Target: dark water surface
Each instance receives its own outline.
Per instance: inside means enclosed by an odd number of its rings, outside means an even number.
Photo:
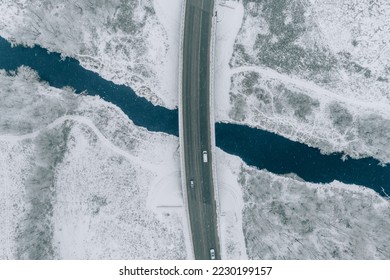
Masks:
[[[349,159],[345,161],[341,160],[341,154],[323,155],[316,149],[287,139],[275,134],[260,130],[238,125],[218,123],[216,127],[216,145],[228,153],[241,157],[247,164],[266,169],[277,174],[294,173],[306,181],[318,183],[326,183],[334,180],[361,185],[371,188],[384,196],[382,188],[390,194],[390,166],[381,167],[376,159],[370,158],[355,160]],[[41,78],[53,86],[60,88],[66,86],[71,86],[79,93],[85,90],[91,95],[98,95],[121,108],[135,124],[146,128],[151,131],[159,131],[178,136],[178,110],[169,110],[163,107],[153,105],[145,99],[136,95],[133,90],[125,86],[115,84],[102,78],[95,73],[80,66],[77,60],[68,58],[61,60],[59,53],[49,53],[41,47],[27,48],[19,46],[14,48],[5,40],[0,37],[0,69],[13,70],[22,65],[26,65],[37,71]]]

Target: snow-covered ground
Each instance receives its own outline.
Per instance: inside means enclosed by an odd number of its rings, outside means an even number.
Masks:
[[[216,37],[215,44],[215,80],[215,117],[217,121],[222,120],[224,115],[223,113],[230,105],[229,98],[226,98],[226,94],[228,93],[230,88],[231,78],[229,63],[233,53],[233,46],[241,25],[244,12],[243,5],[235,1],[233,2],[228,2],[228,5],[216,5],[217,11]],[[222,3],[224,1],[218,1]]]
[[[343,152],[353,157],[372,156],[384,162],[390,162],[390,74],[389,70],[390,23],[390,6],[388,1],[315,1],[262,1],[246,0],[237,2],[219,0],[218,14],[220,18],[217,31],[220,47],[215,51],[220,62],[216,87],[216,121],[240,123],[274,132],[296,141],[320,148],[324,153]],[[230,46],[234,48],[233,55],[228,59],[231,50]],[[225,12],[230,20],[223,20]],[[235,36],[234,47],[232,41]]]
[[[175,259],[192,258],[180,185],[178,138],[161,133],[153,133],[134,125],[120,109],[96,97],[75,95],[70,89],[60,90],[38,81],[37,74],[27,67],[21,67],[16,74],[8,74],[4,71],[0,71],[0,177],[0,218],[2,225],[0,232],[0,259],[24,258],[29,259],[45,258],[74,259]]]
[[[390,201],[380,196],[372,190],[360,186],[348,185],[335,181],[329,184],[316,184],[306,183],[293,178],[275,175],[265,170],[259,170],[244,164],[240,158],[232,156],[218,150],[217,159],[219,178],[224,178],[220,185],[222,215],[221,220],[223,231],[221,242],[224,255],[236,259],[242,258],[257,259],[390,259],[390,237],[387,233],[390,229]]]
[[[55,51],[67,56],[78,59],[83,67],[96,72],[103,77],[116,83],[130,86],[138,95],[143,96],[152,102],[172,109],[177,106],[178,55],[181,5],[182,0],[133,0],[123,1],[119,0],[109,1],[66,1],[52,0],[48,1],[38,0],[0,0],[0,9],[2,13],[0,20],[0,36],[18,44],[31,45],[37,44],[51,51]]]

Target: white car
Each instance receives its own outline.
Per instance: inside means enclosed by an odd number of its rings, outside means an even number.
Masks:
[[[215,260],[215,251],[212,247],[210,250],[210,256],[211,260]]]
[[[194,186],[194,182],[191,178],[190,182],[190,186],[193,190]]]

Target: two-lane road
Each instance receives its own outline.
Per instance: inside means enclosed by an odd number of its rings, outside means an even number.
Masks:
[[[216,259],[220,259],[220,253],[213,180],[212,166],[210,118],[210,40],[214,0],[187,0],[185,11],[184,37],[183,41],[182,102],[182,106],[179,110],[183,123],[182,134],[184,146],[184,169],[186,181],[188,207],[194,251],[196,259],[210,259],[210,249],[214,248]],[[207,163],[203,159],[203,151],[207,151]],[[195,182],[191,188],[190,180]]]

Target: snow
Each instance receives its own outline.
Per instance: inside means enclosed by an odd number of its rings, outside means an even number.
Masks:
[[[180,186],[180,171],[172,172],[172,173],[161,178],[161,177],[156,178],[152,184],[151,190],[148,199],[147,204],[149,209],[171,207],[183,207],[183,198]],[[157,211],[157,209],[154,210]]]
[[[0,175],[0,218],[2,225],[0,228],[0,259],[16,259],[16,252],[11,249],[17,247],[17,241],[11,237],[20,235],[18,227],[19,222],[23,217],[28,208],[28,207],[25,201],[26,193],[23,188],[27,175],[30,170],[28,163],[28,159],[32,152],[31,145],[26,143],[18,146],[11,142],[0,140],[0,166],[1,170]]]
[[[215,74],[215,102],[216,106],[215,115],[216,120],[220,120],[222,117],[220,108],[229,108],[229,100],[226,96],[226,93],[229,92],[230,82],[230,69],[229,64],[233,51],[234,42],[241,25],[244,12],[243,5],[239,2],[229,2],[227,6],[225,1],[218,1],[216,6],[217,12],[216,38],[215,47]],[[225,3],[224,6],[220,4]]]
[[[312,6],[312,15],[318,18],[318,24],[330,48],[335,52],[349,52],[358,63],[369,68],[375,73],[381,73],[389,63],[390,39],[388,35],[389,31],[390,17],[390,7],[389,2],[385,0],[371,1],[355,1],[351,0],[337,1],[333,3],[328,3],[323,1],[311,0]]]
[[[159,79],[164,86],[167,93],[165,97],[165,103],[168,108],[172,108],[177,107],[178,101],[178,83],[179,75],[178,70],[179,60],[180,24],[182,5],[185,3],[181,0],[172,0],[168,1],[164,0],[154,0],[154,7],[157,16],[167,33],[169,46],[165,62],[161,68],[157,71],[159,75]]]
[[[221,235],[220,237],[221,253],[223,259],[247,259],[245,240],[242,227],[242,214],[244,203],[242,193],[242,189],[237,180],[238,171],[242,162],[242,160],[237,157],[228,154],[216,148],[216,162],[218,179],[218,183],[220,203],[220,219]]]
[[[132,164],[127,161],[122,161],[122,157],[115,156],[105,150],[101,151],[95,146],[90,146],[82,136],[83,131],[76,131],[75,143],[69,143],[74,146],[73,153],[66,157],[58,175],[57,207],[54,216],[54,223],[57,225],[54,238],[59,241],[60,259],[72,258],[83,259],[144,259],[183,258],[185,254],[182,227],[183,208],[173,210],[168,207],[158,211],[164,215],[156,215],[152,209],[148,209],[146,205],[153,179],[158,176],[163,176],[164,169],[158,174],[155,169],[150,170],[137,166],[137,162]],[[163,179],[159,187],[167,189]],[[92,158],[97,164],[92,165],[89,163]]]
[[[306,81],[297,77],[294,77],[290,75],[285,75],[271,69],[259,66],[243,66],[231,69],[230,76],[240,73],[247,72],[255,72],[260,74],[263,79],[270,80],[276,80],[288,86],[292,86],[307,91],[308,96],[321,100],[321,103],[328,103],[334,101],[339,103],[348,104],[348,108],[356,107],[352,110],[357,112],[363,108],[372,112],[376,111],[382,116],[386,118],[390,118],[389,105],[380,100],[368,97],[370,100],[351,99],[321,87],[310,81]]]
[[[1,218],[5,224],[0,233],[1,246],[0,255],[2,259],[20,259],[176,259],[191,258],[188,228],[180,185],[178,138],[161,133],[153,133],[134,125],[119,108],[96,97],[75,95],[70,89],[55,89],[39,81],[35,72],[26,67],[20,67],[16,73],[9,74],[0,70],[0,92],[1,96],[0,133],[1,167],[0,180],[1,210]],[[17,104],[22,100],[24,110],[20,111]],[[43,111],[35,110],[44,105],[49,110]],[[60,100],[64,110],[58,110],[57,104]]]

